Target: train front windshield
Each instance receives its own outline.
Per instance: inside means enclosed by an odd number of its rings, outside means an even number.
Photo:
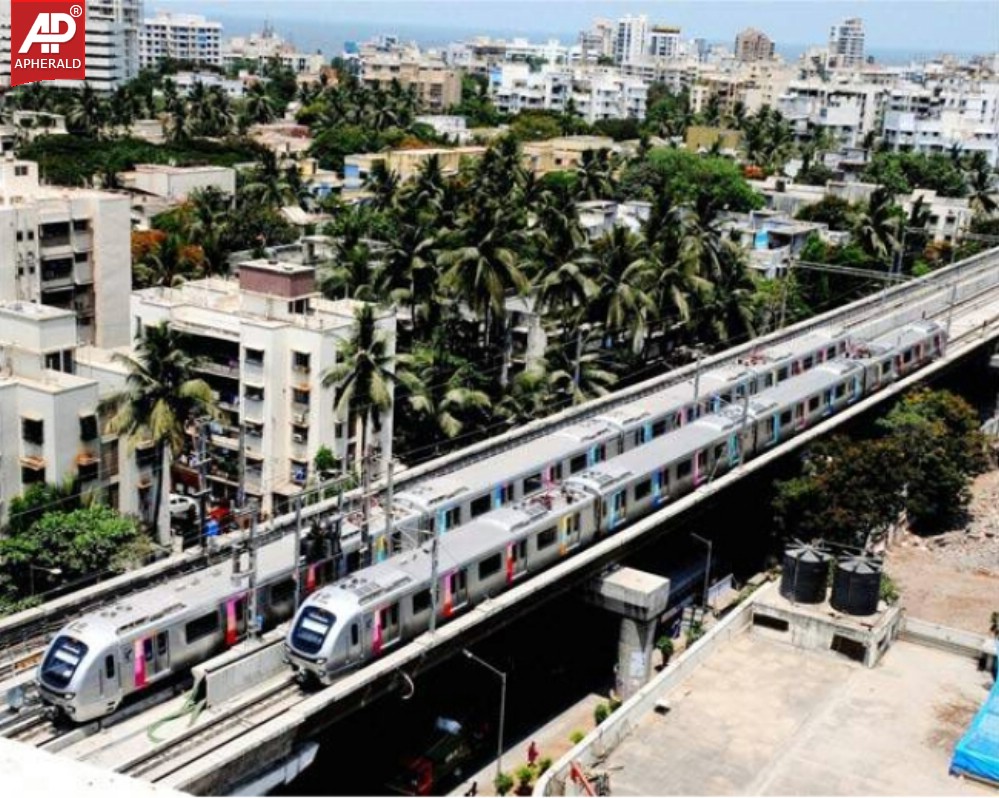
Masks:
[[[303,610],[296,624],[292,634],[292,643],[297,650],[309,655],[317,653],[323,645],[327,635],[335,623],[335,616],[331,613],[311,605]]]
[[[67,686],[88,651],[88,647],[83,643],[71,637],[63,635],[59,637],[53,644],[42,665],[41,676],[43,682],[56,688],[62,689]]]

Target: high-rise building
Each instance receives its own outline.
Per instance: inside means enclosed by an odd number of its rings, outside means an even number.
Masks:
[[[648,39],[648,18],[644,15],[634,17],[629,15],[617,20],[614,38],[613,56],[616,63],[626,63],[640,60],[645,53]]]
[[[738,60],[745,62],[752,62],[771,59],[774,54],[774,43],[765,33],[753,28],[748,28],[737,34],[735,41],[735,55]]]
[[[680,50],[680,37],[681,31],[679,27],[660,25],[654,25],[649,33],[647,55],[657,59],[673,59],[678,57]]]
[[[39,185],[38,163],[16,160],[8,155],[0,163],[0,290],[0,300],[41,303],[76,313],[80,341],[106,347],[124,346],[130,341],[128,307],[131,286],[130,201],[126,194]]]
[[[850,68],[862,65],[864,61],[865,35],[861,18],[849,18],[831,28],[829,38],[828,67],[833,68]]]
[[[221,46],[222,24],[199,15],[166,13],[161,11],[153,18],[146,18],[142,27],[140,41],[140,64],[141,68],[154,67],[166,58],[183,61],[222,66]]]
[[[613,58],[616,26],[612,21],[605,19],[596,19],[589,30],[581,31],[579,36],[580,58],[583,62],[595,62],[602,58]]]
[[[366,86],[387,91],[396,82],[405,89],[412,89],[421,105],[432,113],[440,113],[461,101],[461,75],[457,70],[447,67],[443,61],[423,55],[416,50],[387,53],[362,54],[361,79]]]
[[[86,27],[86,81],[98,92],[109,92],[136,76],[139,70],[139,31],[141,24],[143,0],[87,0]],[[10,0],[0,0],[0,87],[10,86]],[[56,88],[79,88],[80,81],[59,80],[45,83]]]

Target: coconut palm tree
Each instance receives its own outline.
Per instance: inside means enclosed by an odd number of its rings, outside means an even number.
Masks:
[[[896,235],[898,220],[894,214],[893,196],[890,191],[883,186],[879,186],[871,195],[866,209],[857,220],[855,235],[862,250],[873,260],[883,263],[891,252],[897,248]]]
[[[976,215],[989,216],[997,210],[997,204],[995,197],[995,175],[984,153],[976,152],[972,157],[968,176],[969,194],[969,204]]]
[[[400,179],[398,173],[388,168],[385,160],[377,160],[373,164],[363,187],[373,195],[373,206],[380,210],[385,210],[393,206],[400,184]]]
[[[590,305],[590,319],[602,323],[610,339],[621,333],[628,333],[635,353],[641,350],[655,303],[649,292],[653,263],[650,259],[648,250],[641,238],[624,227],[618,225],[613,231],[596,242],[593,249],[600,266],[598,281],[598,294]]]
[[[205,381],[194,376],[197,359],[189,354],[187,337],[164,324],[146,329],[135,347],[134,357],[116,352],[113,359],[128,369],[125,388],[103,399],[98,406],[99,416],[107,419],[106,428],[109,434],[128,436],[130,444],[153,444],[160,469],[160,484],[155,496],[152,515],[160,545],[170,545],[168,503],[164,500],[171,488],[171,464],[174,457],[182,451],[186,424],[197,417],[218,415],[213,392]]]
[[[475,365],[448,352],[438,339],[430,346],[417,347],[412,353],[398,356],[397,382],[404,391],[406,413],[411,416],[415,427],[421,428],[435,445],[443,440],[457,437],[475,417],[480,417],[492,407],[489,395],[475,386],[480,373]]]
[[[272,122],[276,114],[274,104],[270,97],[266,92],[264,85],[259,81],[252,84],[247,91],[244,102],[244,112],[251,123],[264,124]]]
[[[596,397],[606,395],[617,382],[618,378],[608,361],[613,353],[600,349],[598,336],[580,337],[575,352],[568,351],[565,346],[551,346],[545,355],[548,371],[549,382],[555,394],[567,397],[569,403],[575,405]]]
[[[355,461],[359,470],[367,453],[369,436],[380,416],[391,408],[393,391],[396,378],[394,372],[395,359],[389,338],[386,333],[377,328],[374,307],[371,303],[364,303],[356,310],[353,334],[338,347],[338,362],[321,376],[323,387],[336,387],[335,414],[342,423],[350,423],[351,417],[355,426],[355,438],[360,444],[356,451]]]
[[[84,82],[81,89],[74,92],[71,98],[66,118],[70,129],[89,137],[97,136],[105,120],[105,112],[103,103],[99,96],[88,82]]]
[[[228,230],[232,203],[231,196],[214,187],[193,191],[187,200],[185,234],[187,240],[198,242],[204,254],[206,268],[213,273],[225,271],[227,251],[225,241]]]
[[[202,275],[202,256],[199,249],[185,243],[177,234],[169,234],[158,247],[149,251],[142,260],[135,264],[133,270],[133,287],[139,289],[153,286],[174,287],[185,281]]]
[[[612,196],[614,190],[612,165],[609,150],[602,149],[597,151],[587,150],[582,153],[580,165],[576,173],[575,193],[578,200],[588,200],[605,199]]]

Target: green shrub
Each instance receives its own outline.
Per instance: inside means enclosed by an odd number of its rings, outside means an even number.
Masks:
[[[597,705],[594,709],[594,721],[596,725],[599,725],[605,721],[610,714],[611,710],[607,704],[602,702]]]
[[[534,774],[532,768],[527,765],[523,765],[517,769],[516,774],[517,780],[520,786],[523,787],[529,786],[533,780]]]
[[[500,772],[494,779],[493,783],[497,793],[501,796],[507,795],[514,786],[514,779],[508,774],[504,772]]]
[[[580,742],[585,738],[585,733],[580,730],[575,730],[569,735],[569,739],[572,744],[576,745]]]
[[[897,586],[888,574],[882,573],[880,584],[880,599],[891,605],[897,602],[900,596],[900,593]]]
[[[537,768],[537,774],[540,776],[551,768],[553,762],[551,757],[544,757],[539,759],[536,766]]]

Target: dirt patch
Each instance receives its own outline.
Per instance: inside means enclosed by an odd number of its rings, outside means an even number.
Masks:
[[[975,703],[963,696],[956,696],[951,700],[934,705],[934,714],[938,723],[937,727],[930,731],[926,740],[929,745],[948,752],[952,751],[959,738],[965,733],[978,708]]]
[[[903,533],[888,552],[886,568],[899,587],[903,606],[911,616],[948,626],[988,635],[991,613],[999,609],[999,471],[992,471],[977,478],[972,485],[972,500],[964,526],[930,538]]]

